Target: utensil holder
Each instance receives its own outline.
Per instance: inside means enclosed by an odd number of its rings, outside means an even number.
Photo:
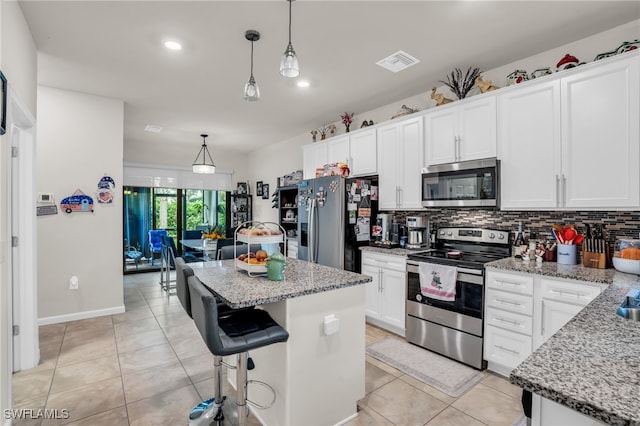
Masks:
[[[557,263],[560,264],[574,265],[577,264],[577,252],[576,245],[570,244],[557,244]]]

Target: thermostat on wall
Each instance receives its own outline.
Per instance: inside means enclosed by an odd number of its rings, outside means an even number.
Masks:
[[[38,193],[38,196],[37,201],[38,205],[55,205],[54,193]]]

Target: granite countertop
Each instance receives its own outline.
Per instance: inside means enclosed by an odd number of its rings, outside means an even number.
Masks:
[[[296,297],[333,290],[345,287],[363,284],[373,280],[370,276],[342,270],[305,261],[287,258],[286,262],[285,281],[272,281],[263,276],[251,277],[243,270],[236,268],[235,259],[189,264],[195,274],[204,284],[215,292],[226,304],[235,309],[245,307],[276,302]]]
[[[602,270],[545,262],[537,268],[534,261],[525,266],[520,259],[505,259],[487,265],[499,269],[610,284],[603,292],[515,369],[511,372],[510,381],[518,386],[608,424],[623,425],[640,425],[640,330],[640,322],[622,318],[615,311],[631,288],[640,288],[640,276],[618,272],[612,269]]]
[[[394,248],[387,248],[371,246],[361,246],[360,249],[362,251],[366,251],[378,253],[398,256],[407,257],[411,253],[417,253],[429,250],[427,248],[423,249],[416,249]]]
[[[508,271],[528,273],[560,278],[570,279],[603,284],[611,284],[616,276],[620,273],[613,269],[606,269],[588,268],[581,265],[569,265],[559,264],[555,262],[546,262],[538,263],[534,261],[524,262],[520,259],[512,257],[486,263],[485,265],[487,267]]]

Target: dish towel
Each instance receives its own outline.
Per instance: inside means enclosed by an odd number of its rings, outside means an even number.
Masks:
[[[452,266],[448,266],[429,263],[419,263],[419,273],[421,293],[426,297],[445,301],[455,301],[456,291],[457,268]]]

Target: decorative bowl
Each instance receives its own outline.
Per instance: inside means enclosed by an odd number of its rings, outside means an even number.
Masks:
[[[618,238],[614,244],[614,251],[612,261],[615,269],[622,272],[636,274],[640,275],[640,239],[636,239]]]

